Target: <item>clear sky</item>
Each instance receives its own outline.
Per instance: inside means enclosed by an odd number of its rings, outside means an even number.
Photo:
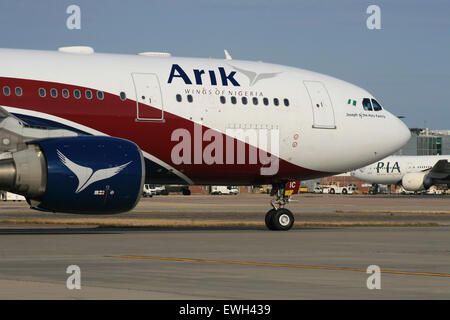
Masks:
[[[303,68],[327,74],[348,81],[366,89],[376,96],[378,100],[392,112],[407,117],[403,120],[411,127],[429,127],[433,129],[450,129],[450,0],[444,0],[304,0],[203,0],[191,1],[185,0],[163,1],[141,0],[1,0],[0,5],[0,47],[55,50],[58,46],[75,45],[86,45],[94,47],[97,52],[134,53],[145,51],[166,51],[178,56],[224,58],[223,49],[227,47],[234,59],[259,60]],[[69,30],[66,26],[67,15],[66,10],[71,3],[81,7],[81,30]],[[369,30],[366,25],[367,15],[366,10],[371,3],[381,8],[381,30]]]

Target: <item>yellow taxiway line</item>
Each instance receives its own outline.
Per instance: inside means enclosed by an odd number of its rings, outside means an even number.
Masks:
[[[296,268],[311,269],[332,270],[351,271],[366,272],[366,269],[345,267],[310,266],[303,265],[281,264],[267,263],[251,262],[235,261],[215,260],[201,259],[181,258],[159,257],[142,256],[120,255],[110,256],[114,258],[131,259],[160,260],[171,261],[191,262],[214,263],[224,264],[245,265],[256,266],[275,267]],[[384,270],[380,270],[381,273],[395,274],[408,275],[429,276],[446,277],[450,277],[450,274],[440,273],[416,272],[406,271]]]

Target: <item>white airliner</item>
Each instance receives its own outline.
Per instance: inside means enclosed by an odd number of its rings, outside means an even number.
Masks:
[[[351,176],[363,181],[374,184],[395,184],[393,185],[401,184],[405,190],[414,191],[426,190],[435,185],[450,185],[450,156],[436,155],[432,156],[390,156],[375,163],[351,172]]]
[[[358,168],[383,158],[395,152],[410,140],[410,132],[403,122],[384,108],[368,91],[336,78],[301,69],[274,64],[226,59],[206,59],[173,57],[169,54],[148,52],[137,55],[99,54],[90,48],[68,47],[55,51],[0,49],[0,188],[25,196],[33,209],[75,213],[117,213],[131,210],[139,200],[144,183],[196,185],[245,185],[272,184],[275,197],[271,209],[265,216],[269,229],[289,230],[295,218],[285,207],[289,199],[285,192],[287,182],[337,174]]]

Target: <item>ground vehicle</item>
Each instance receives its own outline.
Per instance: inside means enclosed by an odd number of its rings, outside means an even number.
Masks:
[[[239,191],[236,187],[230,186],[211,186],[211,194],[216,195],[226,194],[227,195],[236,195],[240,192]]]
[[[305,193],[309,192],[309,189],[306,187],[301,187],[303,186],[299,187],[298,193]]]
[[[417,192],[413,191],[407,190],[402,187],[401,187],[398,192],[404,195],[407,194],[414,194]]]
[[[438,195],[439,194],[443,194],[443,190],[436,187],[437,186],[433,186],[427,190],[426,193],[427,194],[434,194]]]
[[[349,194],[359,194],[360,192],[357,186],[355,185],[357,184],[349,184],[348,186]]]
[[[323,189],[320,185],[315,187],[313,192],[316,193],[323,193]]]
[[[148,184],[144,184],[143,189],[143,197],[153,197],[151,196],[156,195],[156,193],[155,189],[151,187],[153,185]]]
[[[172,192],[172,193],[176,193],[180,192],[184,195],[190,195],[191,193],[188,186],[176,185],[164,185],[156,188],[157,192],[157,194],[163,195],[167,195]]]
[[[341,186],[333,184],[331,185],[322,185],[322,187],[323,193],[336,194],[352,194],[354,190],[355,187],[350,185],[341,187]]]
[[[147,197],[156,196],[164,193],[166,189],[164,186],[162,186],[154,184],[144,184],[144,187],[142,191],[142,195],[145,197]]]
[[[24,201],[26,200],[25,197],[14,193],[8,192],[1,192],[1,196],[0,194],[1,200],[6,201]]]

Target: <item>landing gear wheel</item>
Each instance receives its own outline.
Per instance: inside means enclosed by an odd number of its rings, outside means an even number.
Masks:
[[[273,213],[270,221],[271,229],[272,230],[286,231],[292,228],[292,227],[294,223],[294,217],[291,211],[287,209],[282,208],[277,210]]]
[[[278,210],[272,209],[266,213],[265,220],[266,227],[270,230],[274,230],[272,225],[271,223],[272,217],[276,212]]]
[[[271,202],[273,209],[269,210],[266,215],[265,219],[265,223],[268,229],[273,230],[286,231],[292,228],[294,221],[294,216],[290,210],[283,208],[288,204],[290,196],[286,194],[286,189],[287,183],[282,182],[272,184],[271,195],[276,197]]]

